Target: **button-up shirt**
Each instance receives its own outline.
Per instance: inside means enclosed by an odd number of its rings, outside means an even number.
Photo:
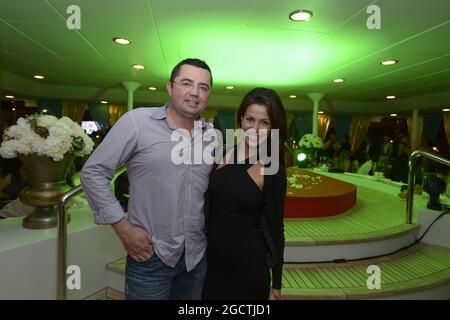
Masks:
[[[138,108],[123,115],[113,127],[87,161],[81,172],[81,183],[93,212],[95,224],[113,224],[126,216],[114,195],[109,184],[116,169],[125,164],[127,168],[130,187],[130,196],[128,206],[128,219],[130,224],[144,229],[150,234],[156,254],[166,265],[174,267],[184,251],[186,266],[188,271],[194,268],[204,255],[206,244],[204,225],[204,194],[207,188],[209,175],[212,165],[204,162],[180,163],[172,160],[174,147],[179,146],[179,142],[171,140],[171,136],[176,127],[167,121],[166,106],[156,108]],[[193,146],[195,141],[201,141],[203,148],[207,143],[202,138],[202,133],[210,127],[203,120],[195,122],[197,127],[192,130],[187,145]]]

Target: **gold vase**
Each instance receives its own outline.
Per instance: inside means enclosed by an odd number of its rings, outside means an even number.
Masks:
[[[23,227],[30,229],[44,229],[56,227],[57,223],[57,206],[60,201],[60,197],[72,188],[66,184],[66,178],[68,173],[68,169],[75,159],[75,155],[67,153],[61,161],[54,161],[51,157],[34,155],[19,155],[19,159],[25,167],[29,175],[29,181],[28,186],[23,189],[19,195],[20,200],[25,204],[36,207],[33,212],[23,219]],[[68,222],[70,220],[68,215]]]

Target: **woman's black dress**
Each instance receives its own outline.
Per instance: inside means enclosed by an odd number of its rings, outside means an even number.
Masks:
[[[209,203],[209,217],[207,221],[208,237],[207,260],[208,265],[203,294],[203,299],[223,300],[228,299],[268,299],[270,291],[270,272],[265,260],[267,251],[263,236],[259,227],[259,220],[262,214],[263,196],[262,191],[247,171],[253,164],[228,164],[218,169],[213,169],[210,178],[208,191]]]

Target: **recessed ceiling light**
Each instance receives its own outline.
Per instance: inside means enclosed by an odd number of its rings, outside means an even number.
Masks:
[[[384,60],[380,62],[382,63],[380,64],[387,66],[393,65],[398,63],[398,60]]]
[[[450,109],[446,108],[441,110],[444,112],[449,112],[450,110]]]
[[[393,113],[389,115],[392,117],[397,117],[398,115],[399,114]]]
[[[324,114],[324,112],[322,111],[318,111],[318,114]]]
[[[36,79],[40,79],[38,80],[44,79],[44,76],[40,75],[34,75],[35,80]]]
[[[146,68],[142,65],[138,64],[135,64],[131,66],[135,69],[142,70]]]
[[[294,99],[298,96],[295,95],[289,95],[289,98]]]
[[[127,45],[131,43],[131,41],[127,39],[118,37],[114,37],[116,38],[113,38],[113,41],[118,44],[125,45]]]
[[[5,98],[12,99],[16,98],[12,95],[6,95]]]
[[[227,90],[232,90],[236,87],[230,85],[225,87]]]
[[[385,99],[394,99],[397,97],[393,95],[389,95],[385,97],[387,98]]]
[[[294,10],[296,11],[292,11],[289,15],[289,18],[294,21],[307,21],[311,19],[313,15],[313,14],[311,11],[307,10]]]
[[[148,87],[148,89],[152,91],[156,91],[158,89],[155,87]]]
[[[333,82],[336,83],[341,83],[345,81],[345,79],[341,78],[336,78],[338,79],[334,79]]]
[[[107,101],[103,100],[99,102],[102,104],[106,104],[109,102]]]

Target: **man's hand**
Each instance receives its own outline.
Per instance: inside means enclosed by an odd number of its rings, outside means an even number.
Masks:
[[[152,241],[149,234],[144,230],[138,227],[132,226],[125,218],[112,225],[114,230],[121,241],[125,249],[130,257],[139,262],[143,262],[149,259],[153,254],[153,246]]]

